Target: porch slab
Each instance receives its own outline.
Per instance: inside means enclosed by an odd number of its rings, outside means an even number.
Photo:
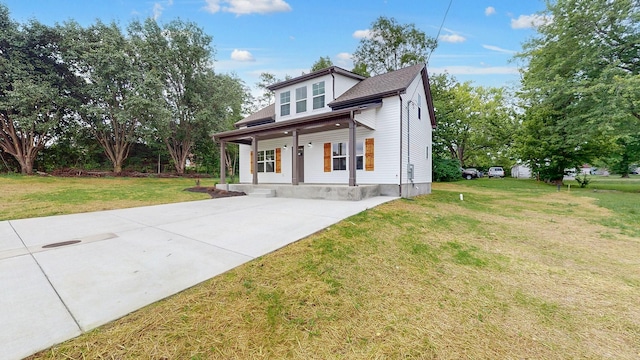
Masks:
[[[268,190],[275,191],[275,197],[309,199],[340,200],[345,200],[358,201],[372,197],[380,196],[380,185],[363,185],[353,186],[334,184],[302,184],[298,185],[284,184],[260,184],[256,185],[250,184],[225,184],[230,191],[240,191],[248,194]]]

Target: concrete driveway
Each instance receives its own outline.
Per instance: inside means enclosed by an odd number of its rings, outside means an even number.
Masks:
[[[138,208],[0,222],[0,359],[20,359],[121,317],[137,309],[183,290],[318,231],[347,217],[396,198],[377,197],[356,201],[339,201],[280,198],[257,198],[244,196]]]

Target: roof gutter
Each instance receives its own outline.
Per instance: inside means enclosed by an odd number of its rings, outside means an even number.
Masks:
[[[332,95],[334,101],[336,99],[335,88],[335,81],[334,68],[332,67],[330,71],[330,74],[332,78]]]

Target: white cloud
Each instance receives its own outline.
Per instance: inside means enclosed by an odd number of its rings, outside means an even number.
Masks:
[[[444,67],[433,67],[428,70],[437,74],[446,73],[453,75],[510,75],[519,74],[519,69],[516,67],[503,66],[491,67],[460,66],[459,66],[448,66]]]
[[[292,10],[291,6],[283,0],[205,0],[207,4],[204,8],[207,11],[211,13],[216,13],[220,11],[229,12],[238,15],[243,15],[255,13],[264,14],[278,12],[287,12]]]
[[[549,16],[534,14],[530,15],[521,15],[516,19],[511,19],[511,27],[514,29],[523,29],[541,26],[542,25],[548,24],[552,22],[552,18]]]
[[[347,61],[352,59],[352,55],[351,54],[346,52],[343,52],[336,55],[336,57],[337,59]]]
[[[490,45],[482,45],[483,48],[494,51],[507,54],[514,54],[518,52],[516,51],[510,50],[501,48],[496,46]]]
[[[491,6],[490,6],[485,9],[485,15],[488,16],[495,14],[496,12],[495,8]]]
[[[168,1],[160,2],[155,2],[152,9],[153,17],[156,20],[161,16],[163,11],[165,7],[163,3],[167,6],[172,6],[173,4],[173,0],[166,0]]]
[[[207,4],[203,9],[211,13],[216,13],[220,11],[221,10],[220,1],[221,0],[205,0]]]
[[[250,62],[255,61],[254,57],[253,56],[249,51],[243,50],[234,49],[231,54],[231,59],[236,61],[245,62]]]
[[[338,53],[335,57],[335,65],[339,66],[343,68],[348,69],[352,68],[353,66],[352,54],[351,54],[347,52],[340,52],[342,53]]]
[[[354,38],[359,39],[367,38],[371,38],[372,34],[370,29],[366,29],[364,30],[356,30],[352,35]]]
[[[466,41],[466,38],[460,35],[456,34],[446,34],[440,36],[438,40],[449,43],[460,43]]]

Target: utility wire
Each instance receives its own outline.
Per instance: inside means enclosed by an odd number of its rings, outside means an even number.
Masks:
[[[436,37],[436,42],[438,39],[440,34],[447,16],[452,4],[452,1],[454,0],[450,0],[449,4],[445,13],[441,24]],[[428,56],[427,61],[427,65],[429,62],[429,60],[433,51],[431,51]]]

